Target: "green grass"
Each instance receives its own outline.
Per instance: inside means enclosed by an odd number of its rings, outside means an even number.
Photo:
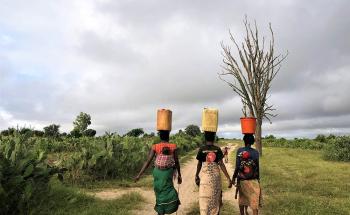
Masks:
[[[66,187],[62,185],[58,182],[51,183],[52,189],[49,195],[45,200],[37,204],[35,208],[34,207],[30,214],[42,215],[46,214],[59,215],[69,215],[73,214],[86,215],[92,214],[113,215],[126,215],[131,214],[132,210],[140,209],[144,200],[140,194],[134,192],[124,195],[117,199],[113,200],[100,200],[90,196],[88,196],[76,188]]]
[[[264,201],[263,214],[277,214],[281,215],[288,214],[345,214],[350,214],[350,164],[348,163],[325,161],[322,158],[321,152],[312,150],[279,148],[263,148],[264,155],[261,159],[260,163],[261,175],[261,181],[264,197]]]
[[[239,214],[239,212],[236,212],[236,210],[232,204],[228,201],[224,201],[223,203],[223,207],[221,208],[220,215],[232,215]],[[198,202],[194,204],[190,207],[190,208],[186,213],[186,215],[199,215],[200,213],[199,207],[199,203]]]

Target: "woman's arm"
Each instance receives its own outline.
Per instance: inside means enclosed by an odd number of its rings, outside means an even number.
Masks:
[[[238,153],[240,151],[237,151],[236,156],[236,163],[234,173],[232,177],[232,183],[235,184],[235,179],[237,178],[240,162],[240,158],[239,160]]]
[[[199,174],[201,170],[202,166],[202,162],[198,160],[196,173],[195,178],[195,182],[198,187],[200,183],[200,181]]]
[[[155,154],[155,153],[152,148],[151,148],[149,152],[147,161],[144,164],[138,175],[136,176],[134,180],[135,180],[136,183],[140,178],[141,176],[148,167],[150,164]]]
[[[230,177],[228,173],[225,165],[222,161],[221,159],[219,162],[218,162],[221,168],[221,169],[228,180],[229,183],[228,188],[231,188],[232,187],[232,183]]]
[[[181,172],[180,169],[180,165],[178,157],[178,153],[177,148],[174,152],[175,168],[177,169],[178,175],[178,184],[181,184],[182,182]]]

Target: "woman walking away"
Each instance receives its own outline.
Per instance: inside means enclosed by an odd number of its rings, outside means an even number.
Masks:
[[[156,203],[154,209],[159,215],[170,214],[176,212],[180,203],[177,191],[175,190],[173,182],[173,175],[175,174],[175,170],[177,170],[178,176],[178,184],[182,183],[180,168],[178,157],[176,144],[169,143],[169,136],[171,128],[171,111],[162,109],[163,110],[158,110],[157,119],[157,128],[161,141],[160,143],[153,145],[149,153],[148,158],[138,175],[137,175],[134,182],[138,181],[141,176],[151,163],[152,159],[156,156],[155,162],[155,166],[153,170],[153,176],[154,180],[153,184],[156,197]]]
[[[237,187],[239,195],[239,201],[240,214],[243,215],[248,214],[245,209],[248,205],[252,210],[254,215],[258,215],[258,210],[261,205],[261,190],[259,180],[259,154],[257,150],[250,147],[253,145],[255,140],[253,134],[245,134],[243,139],[245,146],[238,149],[236,159],[236,165],[234,173],[232,179],[234,185],[237,178]]]
[[[205,139],[205,145],[200,148],[196,157],[198,161],[196,174],[195,178],[195,182],[199,187],[199,197],[200,215],[218,215],[222,204],[222,193],[221,184],[220,167],[223,172],[227,178],[229,182],[229,188],[231,188],[232,184],[229,176],[226,169],[225,165],[222,160],[223,158],[223,154],[219,146],[214,145],[215,138],[216,136],[218,111],[211,109],[204,109],[203,116],[202,126],[204,131]],[[201,176],[198,175],[201,173]]]

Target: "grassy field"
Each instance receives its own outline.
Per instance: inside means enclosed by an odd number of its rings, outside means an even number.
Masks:
[[[281,215],[286,214],[337,214],[341,215],[350,214],[350,163],[323,161],[321,152],[317,151],[301,149],[273,148],[264,148],[264,155],[261,161],[261,180],[264,197],[264,201],[263,214],[277,214]]]
[[[68,215],[72,214],[89,215],[99,214],[106,215],[127,215],[132,214],[132,210],[136,210],[141,208],[144,200],[140,194],[133,192],[123,195],[119,198],[114,200],[101,200],[87,195],[82,192],[77,188],[67,187],[54,180],[51,184],[51,191],[47,199],[40,203],[35,206],[31,212],[31,214],[42,215],[46,214],[59,215]]]

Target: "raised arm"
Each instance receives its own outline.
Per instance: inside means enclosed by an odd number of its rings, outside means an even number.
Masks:
[[[232,177],[232,183],[235,184],[235,179],[237,178],[240,162],[240,158],[239,160],[238,153],[239,153],[237,150],[236,157],[236,161],[234,173]]]
[[[135,180],[136,183],[140,178],[141,176],[148,167],[150,164],[155,154],[155,153],[152,148],[151,148],[149,152],[147,160],[144,164],[138,175],[136,176],[134,180]]]

